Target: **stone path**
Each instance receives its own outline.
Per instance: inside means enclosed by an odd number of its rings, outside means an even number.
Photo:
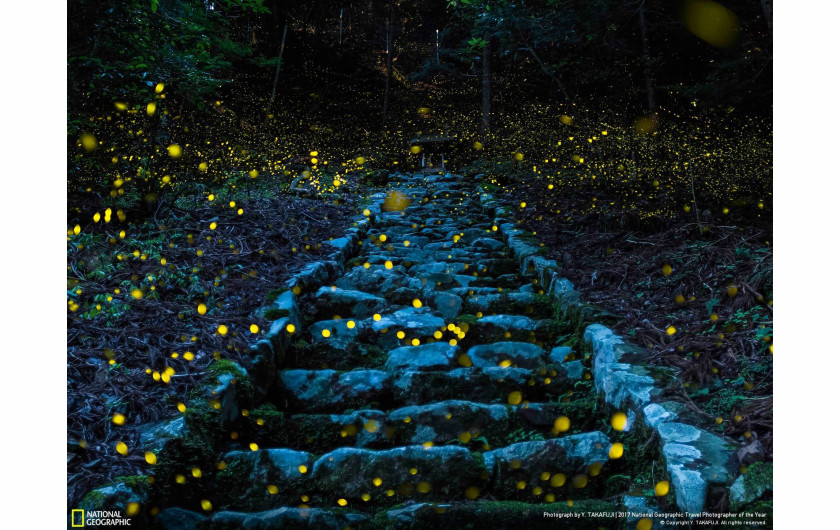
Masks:
[[[374,517],[398,527],[442,525],[453,518],[498,525],[503,520],[529,522],[522,512],[544,525],[542,511],[507,504],[501,501],[560,502],[568,513],[567,492],[572,481],[587,482],[589,469],[609,460],[610,438],[600,430],[565,436],[563,408],[557,400],[585,375],[581,360],[565,361],[569,348],[550,349],[561,330],[552,317],[552,307],[533,280],[519,275],[519,262],[509,255],[491,211],[482,213],[474,183],[462,183],[455,177],[418,178],[393,188],[411,201],[403,211],[385,212],[344,275],[311,296],[314,322],[304,329],[305,342],[289,349],[298,367],[281,371],[274,404],[290,414],[286,435],[265,450],[228,452],[224,462],[248,467],[255,497],[265,498],[266,484],[273,483],[298,506],[301,494],[309,496],[310,516],[325,517],[324,526],[343,527]],[[279,521],[301,516],[296,507],[283,512],[228,512],[214,515],[214,525],[226,520],[239,526],[256,519]],[[604,502],[580,502],[579,510],[612,511],[616,507]],[[511,442],[516,431],[541,434],[544,440]],[[345,503],[368,513],[352,516],[353,510],[333,510]],[[402,202],[392,194],[387,202]]]
[[[153,524],[165,528],[448,528],[457,526],[499,528],[636,528],[642,512],[673,509],[673,494],[658,503],[642,494],[627,496],[633,471],[613,443],[629,436],[610,426],[608,409],[599,403],[591,375],[592,361],[581,351],[558,345],[582,330],[558,319],[564,286],[552,286],[552,298],[543,293],[554,264],[533,251],[523,260],[521,244],[505,237],[514,228],[474,185],[456,176],[397,176],[384,203],[401,210],[371,214],[377,221],[334,244],[341,256],[353,258],[336,270],[313,263],[290,287],[273,305],[279,315],[268,338],[255,346],[247,366],[216,373],[204,390],[216,412],[188,411],[186,417],[149,428],[143,443],[163,461],[171,454],[184,469],[158,466],[153,497],[172,501],[154,516]],[[203,483],[188,462],[207,462],[210,457],[217,463]],[[633,510],[637,516],[622,518],[586,514]],[[209,424],[230,435],[225,441],[206,433]],[[645,440],[638,440],[637,459]],[[342,273],[329,282],[329,272]]]

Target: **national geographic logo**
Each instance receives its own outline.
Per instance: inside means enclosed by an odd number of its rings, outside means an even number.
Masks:
[[[125,517],[118,511],[87,511],[80,509],[73,509],[71,512],[71,527],[104,526],[131,526],[131,519]]]

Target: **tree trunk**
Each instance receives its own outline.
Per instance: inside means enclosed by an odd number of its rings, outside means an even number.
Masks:
[[[270,109],[274,99],[275,99],[276,91],[279,79],[281,65],[284,51],[288,25],[284,23],[283,33],[280,46],[274,80],[270,99],[267,110],[270,112]]]
[[[767,22],[768,28],[772,35],[772,0],[760,0],[760,3]]]
[[[489,35],[485,32],[484,37],[485,43],[482,56],[482,126],[483,136],[485,141],[489,138],[490,130],[491,94],[491,44]]]
[[[391,34],[392,30],[393,6],[390,6],[389,11],[389,17],[386,23],[386,62],[385,73],[386,77],[385,84],[385,90],[383,108],[383,118],[387,118],[388,111],[389,95],[391,82],[392,68],[392,55],[391,51],[392,43]]]
[[[645,16],[645,11],[644,0],[642,0],[639,10],[640,29],[642,44],[642,58],[644,67],[646,90],[647,90],[648,108],[650,115],[654,115],[656,111],[656,106],[655,102],[650,60],[650,55],[647,34],[647,26]]]

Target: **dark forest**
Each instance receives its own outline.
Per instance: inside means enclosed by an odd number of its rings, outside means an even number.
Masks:
[[[67,526],[128,523],[140,528],[657,528],[729,518],[737,529],[773,524],[773,0],[283,0],[69,0],[67,24]]]

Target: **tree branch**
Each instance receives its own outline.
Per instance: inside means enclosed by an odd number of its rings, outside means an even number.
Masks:
[[[524,42],[525,49],[530,53],[537,63],[542,72],[553,80],[558,88],[564,96],[567,102],[570,100],[570,99],[561,82],[554,74],[550,72],[539,57],[531,46],[526,42]]]

